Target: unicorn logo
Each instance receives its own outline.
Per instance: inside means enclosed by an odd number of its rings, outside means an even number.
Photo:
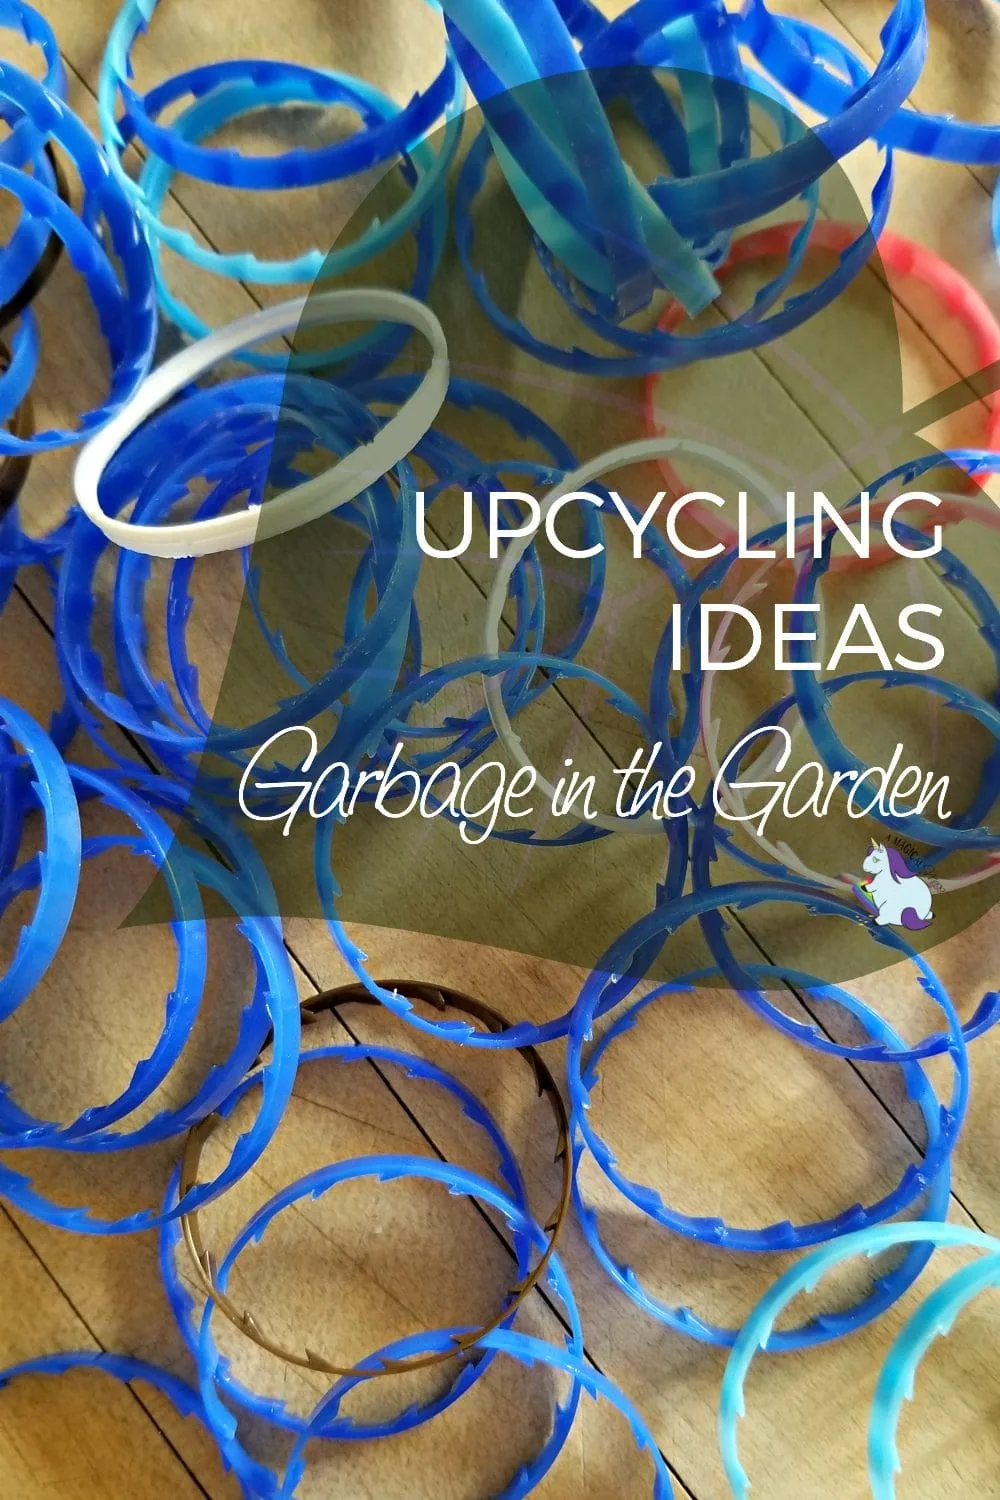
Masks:
[[[872,841],[862,864],[869,877],[854,886],[861,902],[873,913],[876,926],[893,925],[915,930],[926,928],[932,920],[932,892],[926,882],[912,871],[901,853],[897,849]]]

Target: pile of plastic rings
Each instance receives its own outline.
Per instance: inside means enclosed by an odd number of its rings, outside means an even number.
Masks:
[[[24,1079],[0,1080],[0,1199],[45,1223],[86,1236],[158,1231],[163,1286],[198,1375],[194,1385],[127,1355],[57,1352],[11,1367],[0,1382],[88,1367],[120,1381],[146,1381],[208,1429],[248,1498],[292,1500],[315,1440],[376,1439],[426,1424],[463,1396],[498,1356],[556,1370],[569,1381],[535,1456],[513,1473],[503,1495],[526,1496],[557,1462],[585,1393],[618,1409],[648,1462],[654,1496],[675,1493],[655,1436],[629,1397],[591,1364],[558,1239],[571,1213],[600,1268],[646,1315],[684,1338],[732,1350],[719,1406],[723,1461],[734,1496],[749,1486],[736,1449],[744,1377],[754,1352],[800,1349],[846,1337],[899,1303],[940,1245],[970,1245],[982,1254],[935,1289],[899,1332],[875,1390],[868,1447],[873,1494],[894,1494],[896,1428],[920,1358],[970,1300],[1000,1279],[1000,1241],[946,1222],[975,1042],[1000,1019],[1000,995],[990,990],[967,1022],[908,931],[880,924],[850,878],[750,819],[736,779],[761,728],[784,725],[831,775],[857,776],[865,764],[838,724],[837,697],[864,684],[922,692],[931,708],[1000,740],[1000,702],[925,669],[892,666],[821,677],[794,646],[780,697],[753,722],[722,731],[715,672],[740,608],[781,582],[801,615],[816,608],[828,576],[857,565],[827,523],[818,548],[767,553],[787,531],[782,500],[745,460],[665,427],[656,400],[662,374],[762,348],[823,315],[877,255],[891,282],[907,279],[969,338],[984,372],[1000,361],[1000,329],[978,291],[941,258],[886,229],[896,151],[980,166],[1000,164],[1000,127],[922,114],[907,105],[928,53],[923,0],[895,0],[872,70],[829,33],[751,0],[735,15],[716,0],[639,0],[611,21],[589,0],[445,0],[440,71],[402,107],[363,79],[272,59],[219,60],[138,88],[132,52],[158,26],[157,0],[127,0],[108,35],[98,83],[99,141],[69,107],[58,42],[45,18],[19,0],[1,0],[0,23],[40,52],[42,80],[0,62],[0,184],[21,210],[0,255],[0,598],[14,597],[20,569],[42,564],[55,590],[53,647],[65,701],[45,728],[16,703],[0,699],[0,912],[34,902],[0,979],[0,1022],[14,1015],[40,985],[62,949],[91,863],[118,849],[156,869],[177,957],[157,1039],[117,1095],[66,1120],[39,1118],[19,1099]],[[595,958],[574,1002],[553,1020],[503,1014],[466,995],[381,979],[351,935],[338,874],[343,818],[316,820],[311,878],[315,900],[354,984],[300,1002],[272,872],[233,803],[259,745],[322,720],[311,759],[377,780],[401,765],[423,807],[468,835],[534,849],[645,835],[661,852],[646,912]],[[925,1131],[920,1157],[883,1196],[821,1220],[754,1227],[690,1213],[625,1172],[590,1112],[606,1053],[651,1008],[711,985],[730,987],[761,1021],[806,1050],[900,1073]],[[502,1222],[517,1271],[495,1316],[479,1325],[415,1332],[357,1362],[278,1344],[229,1292],[237,1261],[286,1212],[343,1184],[407,1179],[477,1201]],[[603,542],[612,527],[638,527],[642,510],[602,487],[581,514],[569,619],[563,580],[521,521],[513,490],[498,513],[492,496],[512,476],[541,495],[537,519],[631,463],[651,462],[681,491],[676,467],[708,461],[766,500],[766,524],[741,537],[703,499],[692,510],[712,539],[693,567],[668,531],[646,530],[646,558],[676,606],[661,613],[646,692],[638,696],[584,659],[610,585]],[[384,1154],[329,1163],[272,1194],[220,1255],[206,1250],[198,1213],[254,1171],[284,1120],[300,1069],[368,1061],[417,1079],[453,1099],[496,1157],[496,1181],[437,1158]],[[677,821],[601,807],[562,829],[496,825],[441,794],[443,768],[470,769],[492,748],[534,772],[522,729],[529,709],[575,687],[607,702],[665,777],[702,754],[718,795],[681,788]],[[170,221],[165,207],[179,173],[219,190],[285,194],[370,174],[391,176],[396,202],[344,243],[277,261],[217,250]],[[646,435],[583,460],[523,395],[454,369],[447,313],[434,311],[438,273],[448,258],[493,329],[515,349],[580,384],[635,378]],[[726,1327],[657,1295],[609,1244],[584,1185],[583,1164],[595,1165],[628,1206],[669,1234],[732,1255],[804,1252],[741,1327]],[[892,961],[935,1012],[934,1028],[911,1044],[873,1006],[819,972],[741,957],[729,918],[761,907],[821,917],[872,943],[872,969]],[[333,514],[352,534],[341,613],[320,671],[305,672],[265,602],[259,547],[320,527]],[[455,1075],[402,1045],[415,1032],[467,1049],[516,1055],[550,1108],[560,1193],[544,1223],[531,1216],[523,1167],[487,1105]],[[202,687],[194,634],[207,554],[234,553],[255,645],[286,685],[255,717],[226,724]],[[36,428],[41,339],[34,305],[63,254],[85,285],[107,357],[107,392],[69,428]],[[504,539],[480,591],[475,653],[434,641],[418,585],[429,564],[414,540],[459,494]],[[912,454],[839,507],[847,523],[947,465],[951,486],[937,511],[896,529],[920,556],[930,522],[1000,526],[981,489],[997,466],[1000,406],[984,386],[979,446]],[[115,1153],[175,1141],[178,1163],[166,1198],[117,1219],[51,1199],[33,1175],[34,1152]],[[992,745],[973,796],[950,822],[872,813],[927,846],[921,868],[941,892],[979,886],[1000,866],[1000,747]],[[232,1044],[182,1103],[149,1112],[211,1005],[206,904],[233,917],[255,973]],[[581,339],[562,343],[492,287],[482,259],[482,204],[502,178],[540,276]],[[211,143],[216,133],[283,105],[349,110],[359,123],[346,138],[256,155]],[[287,1365],[329,1377],[327,1391],[307,1415],[240,1382],[219,1345],[220,1318]],[[164,250],[225,283],[312,290],[213,328],[168,283]],[[774,1330],[793,1298],[848,1256],[906,1247],[853,1305]],[[20,501],[32,463],[76,444],[75,505],[48,536],[28,535]],[[355,1386],[438,1364],[451,1382],[391,1420],[361,1421],[340,1409]],[[974,622],[1000,687],[1000,612],[976,570],[945,544],[928,560]],[[303,1019],[362,1002],[397,1017],[399,1045],[302,1046]],[[822,183],[865,141],[880,159],[863,224],[820,215]],[[693,925],[709,949],[710,965],[656,983],[664,945]],[[409,236],[414,271],[406,288],[361,284],[359,272]],[[566,1339],[549,1344],[513,1326],[536,1287],[557,1307]],[[782,1009],[773,992],[785,986],[851,1021],[852,1042]],[[281,1471],[251,1455],[241,1424],[268,1421],[292,1441]],[[251,1094],[254,1114],[213,1176],[201,1173],[206,1146]],[[746,307],[727,300],[741,269],[771,267]],[[160,317],[182,336],[179,350],[153,368]],[[364,330],[318,349],[297,336],[333,325]],[[87,807],[108,808],[126,832],[88,834]],[[628,157],[615,130],[623,106],[646,149]],[[565,1075],[557,1081],[539,1048],[565,1039]],[[288,799],[260,798],[258,817],[280,821]],[[456,557],[443,521],[430,556]],[[790,96],[821,118],[808,129],[785,103]],[[701,605],[724,601],[709,643]],[[295,337],[294,350],[261,354],[258,344]],[[473,706],[434,717],[437,698]],[[206,1294],[199,1310],[180,1267]],[[747,541],[764,566],[743,570]]]

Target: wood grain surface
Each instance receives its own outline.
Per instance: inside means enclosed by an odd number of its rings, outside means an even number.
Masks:
[[[657,1185],[677,1208],[750,1226],[827,1216],[882,1196],[921,1153],[922,1134],[896,1068],[862,1068],[797,1047],[721,989],[662,999],[608,1053],[592,1111],[630,1177]],[[513,1277],[509,1228],[480,1206],[415,1181],[353,1184],[288,1211],[234,1271],[233,1293],[274,1336],[348,1362],[409,1331],[489,1319]],[[136,859],[125,855],[87,861],[71,932],[42,985],[0,1031],[0,1074],[25,1108],[58,1119],[120,1092],[158,1033],[176,954],[167,928],[121,926],[135,898]],[[240,1490],[203,1431],[151,1391],[86,1374],[21,1382],[0,1394],[0,1497],[9,1500],[234,1500]],[[162,1291],[156,1236],[70,1236],[0,1208],[0,1366],[49,1350],[98,1347],[137,1355],[192,1379],[194,1371]],[[350,866],[351,880],[380,899],[381,923],[351,927],[375,971],[455,986],[516,1016],[544,1022],[572,1004],[583,974],[572,962],[463,939],[485,897],[476,861],[441,863],[429,833],[410,820]],[[440,16],[418,0],[213,4],[163,0],[134,57],[138,88],[217,57],[281,57],[362,75],[402,103],[434,76],[441,54]],[[254,1172],[201,1217],[206,1243],[218,1250],[277,1188],[329,1160],[385,1151],[444,1157],[496,1179],[497,1155],[446,1094],[396,1068],[323,1061],[303,1068],[283,1127]],[[497,1359],[472,1390],[435,1422],[392,1440],[311,1447],[302,1500],[461,1500],[496,1493],[546,1436],[562,1379]],[[911,1291],[885,1319],[832,1347],[758,1360],[750,1380],[742,1447],[756,1495],[772,1500],[859,1500],[866,1495],[865,1422],[879,1364],[917,1296]],[[728,1493],[718,1455],[715,1420],[725,1352],[677,1336],[640,1311],[601,1270],[571,1217],[559,1247],[579,1304],[588,1358],[629,1393],[650,1425],[681,1495],[720,1500]],[[778,481],[790,467],[824,476],[845,497],[905,452],[879,453],[871,470],[850,455],[860,421],[795,374],[795,339],[661,380],[656,403],[678,431],[709,393],[723,430]],[[984,1500],[1000,1494],[996,1296],[985,1295],[928,1357],[900,1435],[906,1500]],[[603,379],[591,394],[503,343],[478,311],[451,251],[433,290],[454,334],[455,368],[515,389],[584,456],[643,433],[641,382]],[[522,1057],[457,1049],[406,1028],[389,1014],[353,1005],[307,1029],[304,1046],[375,1041],[423,1055],[455,1072],[487,1104],[518,1154],[533,1211],[544,1222],[559,1196],[553,1120]],[[664,857],[656,841],[615,839],[489,868],[527,931],[539,910],[600,947],[646,910]],[[609,1247],[660,1299],[736,1325],[791,1258],[709,1251],[645,1221],[590,1164],[580,1178]],[[213,247],[282,257],[332,243],[361,201],[357,184],[274,194],[222,190],[178,175],[165,216]],[[1000,269],[989,239],[990,173],[897,154],[889,227],[951,260],[1000,316]],[[919,109],[1000,121],[1000,8],[986,0],[930,0],[930,58],[913,100]],[[40,426],[69,420],[100,397],[106,370],[84,288],[64,262],[41,299],[42,363],[35,389]],[[642,696],[667,597],[661,576],[610,535],[607,598],[582,658]],[[53,1197],[112,1217],[161,1200],[179,1149],[175,1143],[100,1157],[32,1152],[31,1175]],[[954,1160],[951,1218],[1000,1234],[1000,1034],[974,1045],[970,1114]],[[230,920],[211,921],[207,999],[179,1066],[132,1123],[185,1098],[232,1039],[253,978],[248,948]],[[971,617],[925,563],[833,579],[824,594],[834,627],[858,597],[889,615],[915,596],[951,602],[945,621],[950,676],[989,695],[996,670]],[[650,1469],[613,1411],[584,1398],[567,1447],[537,1493],[551,1500],[647,1495]],[[39,571],[23,573],[0,621],[0,691],[45,720],[62,696],[52,649],[52,589]],[[905,407],[914,406],[976,367],[964,331],[911,282],[891,277]],[[568,746],[606,775],[630,754],[631,734],[614,711],[563,686],[523,717],[525,740],[544,767]],[[474,560],[422,577],[418,597],[429,666],[477,650],[490,567]],[[985,884],[952,934],[925,950],[966,1019],[997,980],[1000,922]],[[222,685],[242,591],[238,564],[224,557],[198,563],[190,639],[206,704]],[[37,0],[61,40],[72,106],[95,128],[97,71],[117,0]],[[325,1388],[324,1378],[271,1359],[218,1318],[216,1334],[236,1376],[303,1415]],[[901,965],[879,969],[858,949],[856,990],[913,1041],[936,1025],[933,1007]],[[214,326],[284,293],[211,277],[166,254],[171,286]],[[543,299],[512,221],[485,253],[522,308],[557,338],[579,330]],[[351,977],[323,923],[305,913],[285,925],[302,997]],[[828,28],[872,63],[886,9],[870,0],[791,0],[789,9]],[[36,460],[21,505],[27,530],[48,532],[71,505],[71,451]],[[446,1387],[440,1368],[359,1386],[343,1407],[360,1418],[385,1417]],[[715,697],[725,743],[776,695],[773,671],[729,675]],[[964,522],[947,539],[996,593],[1000,562],[994,531]],[[864,338],[886,307],[883,281],[872,267],[839,299]],[[749,958],[774,955],[781,929],[764,909],[745,913],[734,941]],[[831,1277],[799,1317],[858,1298],[874,1273],[870,1263]],[[980,441],[985,411],[970,390],[968,407],[924,435],[937,444]],[[860,692],[841,725],[862,754],[880,754],[884,738]],[[563,1333],[557,1298],[532,1294],[517,1326],[557,1341]],[[937,731],[914,702],[886,724],[919,758]],[[225,138],[251,149],[273,149],[280,118],[231,128]],[[881,161],[868,146],[844,164],[863,205]],[[249,1423],[245,1440],[255,1455],[281,1466],[288,1441]],[[28,906],[3,913],[0,942],[6,961]],[[205,1150],[220,1163],[244,1117],[239,1111]],[[659,487],[650,466],[613,477],[644,495]],[[943,1253],[919,1281],[924,1294],[961,1260]],[[824,961],[845,935],[818,921],[813,942]],[[943,1098],[950,1087],[949,1062],[936,1058],[926,1070]],[[392,923],[401,888],[423,926]],[[176,1263],[199,1309],[201,1294],[180,1246]],[[698,938],[678,934],[685,960],[706,961]],[[121,826],[87,809],[84,832]],[[553,1043],[545,1058],[561,1079],[565,1047]],[[739,391],[743,428],[726,429]],[[874,398],[857,370],[859,404]]]

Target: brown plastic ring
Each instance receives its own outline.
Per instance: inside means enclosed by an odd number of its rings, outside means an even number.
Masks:
[[[0,464],[0,518],[6,515],[17,501],[26,481],[32,456],[29,452],[7,455]],[[23,441],[33,436],[35,429],[33,408],[30,395],[26,395],[15,411],[9,423],[9,429],[16,438]],[[0,369],[9,367],[11,356],[9,348],[0,340]]]
[[[557,1146],[553,1160],[563,1162],[563,1178],[558,1205],[543,1227],[549,1241],[536,1266],[509,1290],[509,1299],[495,1318],[475,1331],[452,1337],[453,1349],[382,1363],[377,1367],[339,1365],[312,1350],[287,1349],[268,1336],[249,1310],[241,1309],[215,1287],[215,1260],[202,1242],[196,1210],[181,1217],[184,1238],[205,1291],[228,1320],[257,1345],[288,1364],[331,1375],[375,1378],[439,1364],[466,1352],[515,1313],[539,1281],[551,1257],[567,1217],[571,1198],[572,1164],[569,1149],[569,1124],[565,1104],[550,1070],[534,1047],[524,1046],[516,1049],[532,1069],[539,1095],[546,1095],[557,1126]],[[379,983],[444,1011],[452,1008],[475,1019],[497,1035],[511,1026],[504,1016],[480,1000],[447,987],[407,980],[386,980]],[[363,1004],[380,1007],[380,1003],[360,982],[321,992],[302,1003],[302,1018],[308,1024],[324,1012],[337,1012],[342,1005]],[[214,1113],[189,1132],[182,1159],[179,1192],[181,1197],[196,1185],[203,1147],[220,1120]]]
[[[0,330],[4,329],[18,317],[37,297],[52,275],[63,251],[63,241],[54,229],[49,236],[39,260],[13,297],[0,308]],[[70,205],[70,190],[66,177],[50,142],[46,142],[44,149],[52,168],[59,198],[66,204]]]

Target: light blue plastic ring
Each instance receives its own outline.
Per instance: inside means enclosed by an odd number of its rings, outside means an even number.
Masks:
[[[883,1364],[870,1411],[868,1450],[870,1483],[875,1500],[895,1500],[895,1476],[901,1469],[896,1436],[904,1401],[913,1399],[917,1369],[935,1339],[950,1332],[958,1316],[981,1293],[1000,1284],[1000,1258],[999,1254],[986,1256],[956,1272],[930,1294],[898,1334]]]
[[[907,1221],[898,1223],[874,1226],[831,1242],[799,1260],[770,1289],[747,1318],[727,1363],[723,1378],[718,1417],[718,1432],[723,1464],[731,1492],[737,1500],[746,1500],[751,1487],[749,1478],[739,1459],[738,1423],[746,1414],[744,1387],[749,1368],[757,1352],[768,1350],[776,1320],[800,1293],[813,1292],[827,1271],[853,1256],[873,1256],[904,1244],[926,1243],[936,1247],[967,1247],[989,1252],[993,1256],[1000,1254],[1000,1240],[964,1225]]]

